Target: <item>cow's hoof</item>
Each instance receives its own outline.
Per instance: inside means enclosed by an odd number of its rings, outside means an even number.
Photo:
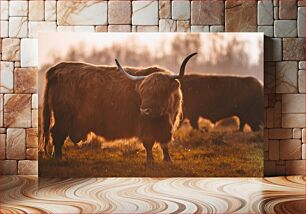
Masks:
[[[166,163],[172,163],[172,162],[171,158],[166,158],[162,160]]]

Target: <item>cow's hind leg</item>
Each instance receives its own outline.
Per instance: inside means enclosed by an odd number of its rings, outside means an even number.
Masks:
[[[154,143],[155,142],[144,142],[143,144],[146,150],[147,159],[147,163],[150,164],[154,163],[153,162],[153,157],[152,150]]]
[[[62,147],[67,136],[67,135],[64,134],[60,128],[55,125],[51,130],[52,137],[55,153],[55,158],[57,159],[61,159],[62,157]]]
[[[198,118],[196,117],[192,117],[194,118],[189,118],[190,125],[191,125],[193,129],[198,129]]]
[[[240,123],[239,131],[243,131],[244,127],[246,123],[244,120],[241,120]]]
[[[251,121],[249,125],[250,125],[253,131],[259,131],[260,129],[260,122],[256,121]]]
[[[171,160],[168,149],[168,143],[162,143],[160,144],[163,151],[163,161],[171,162]]]

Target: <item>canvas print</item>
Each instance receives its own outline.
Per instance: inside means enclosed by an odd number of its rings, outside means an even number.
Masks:
[[[40,33],[39,40],[39,177],[88,177],[92,176],[107,177],[164,177],[253,176],[263,176],[264,145],[263,140],[264,116],[263,65],[263,33]]]

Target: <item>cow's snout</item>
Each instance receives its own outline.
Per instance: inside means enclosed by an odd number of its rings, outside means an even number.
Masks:
[[[148,107],[146,108],[140,108],[141,115],[149,117],[158,117],[162,116],[162,113],[157,109],[152,108]]]
[[[140,110],[141,114],[146,115],[150,115],[152,113],[152,109],[150,108],[140,108]]]

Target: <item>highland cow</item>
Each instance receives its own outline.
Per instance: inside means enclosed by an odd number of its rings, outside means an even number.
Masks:
[[[185,70],[186,64],[190,58],[197,53],[193,53],[184,59],[181,66],[179,75],[175,75],[166,69],[158,67],[138,68],[123,68],[116,59],[117,67],[113,66],[97,66],[83,63],[63,62],[49,69],[46,75],[46,85],[44,97],[43,112],[43,134],[45,147],[49,142],[50,131],[55,152],[55,158],[62,158],[62,147],[67,136],[75,143],[85,139],[88,133],[93,132],[97,135],[104,137],[107,140],[124,139],[136,137],[143,143],[147,153],[147,161],[153,161],[152,148],[155,142],[159,142],[163,151],[163,160],[167,161],[171,161],[168,149],[168,143],[172,140],[172,136],[177,127],[182,116],[182,94],[179,80],[183,77]],[[52,112],[53,116],[54,124],[50,125],[52,120]]]
[[[180,80],[184,99],[183,108],[183,112],[184,118],[188,118],[191,124],[194,128],[198,128],[198,122],[199,116],[210,120],[214,123],[219,120],[235,115],[239,117],[240,121],[240,130],[243,130],[243,128],[246,123],[251,126],[252,130],[256,131],[263,127],[264,109],[264,104],[263,85],[254,77],[231,76],[211,75],[207,75],[189,74],[191,75],[186,75]]]

